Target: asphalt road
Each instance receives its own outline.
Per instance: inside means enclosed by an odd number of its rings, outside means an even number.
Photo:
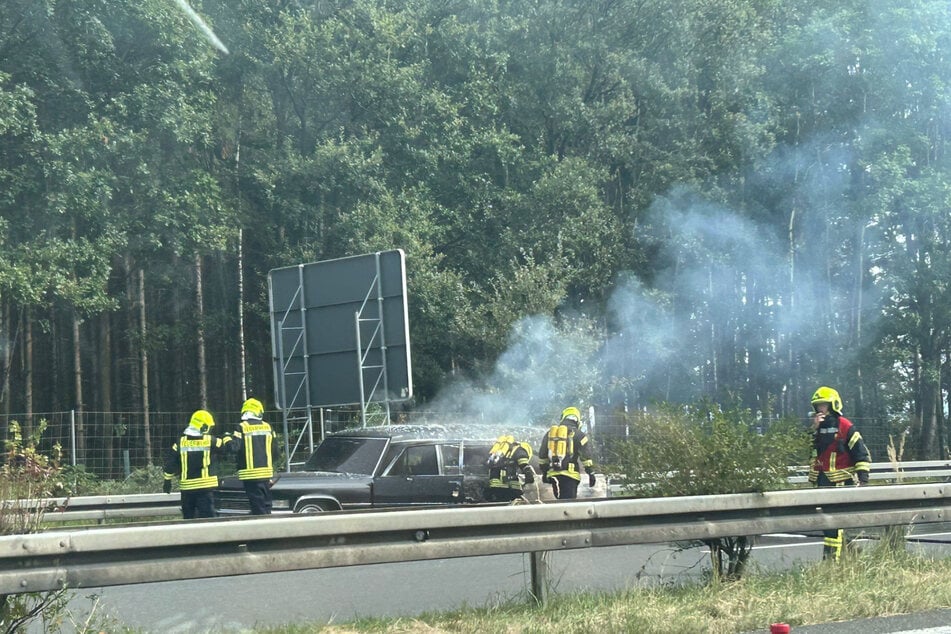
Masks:
[[[791,629],[791,634],[951,634],[951,610],[936,610],[917,614],[857,620],[841,623],[833,623],[811,626],[798,626]]]
[[[530,583],[530,567],[528,555],[497,556],[388,564],[103,588],[81,593],[69,605],[76,621],[84,620],[91,605],[85,594],[99,594],[98,612],[150,632],[176,633],[244,631],[253,626],[311,622],[330,623],[375,616],[412,616],[429,611],[442,611],[467,606],[485,606],[516,599],[527,600]],[[695,579],[709,569],[706,552],[700,548],[681,549],[674,546],[647,545],[552,552],[550,563],[552,574],[551,591],[558,593],[585,590],[609,590],[661,582],[668,583]],[[797,562],[817,560],[821,554],[821,539],[791,535],[760,537],[753,556],[754,565],[770,569],[785,569]],[[951,634],[951,628],[940,630],[921,629],[951,623],[947,613],[918,615],[893,622],[896,629],[887,629],[889,620],[858,621],[853,630],[842,624],[794,628],[795,634],[833,634],[892,632]],[[768,632],[768,623],[761,632]]]
[[[187,632],[237,630],[253,626],[314,621],[324,623],[346,621],[365,616],[412,616],[428,611],[441,611],[466,606],[484,606],[515,599],[527,600],[530,583],[530,564],[528,555],[507,555],[353,567],[103,588],[89,591],[100,595],[98,609],[126,624],[157,632]],[[672,546],[651,545],[562,551],[551,554],[551,591],[607,590],[653,583],[695,579],[703,573],[708,556],[701,548],[682,549]],[[799,559],[817,558],[822,548],[817,541],[792,538],[763,539],[754,556],[759,565],[782,568]],[[70,606],[78,615],[91,604],[79,596]],[[187,606],[187,615],[179,609]]]

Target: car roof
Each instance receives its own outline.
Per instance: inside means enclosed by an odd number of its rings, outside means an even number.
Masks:
[[[457,423],[432,423],[430,424],[396,424],[358,428],[354,428],[334,433],[330,436],[337,437],[388,438],[394,441],[441,440],[465,440],[487,442],[492,442],[501,435],[512,435],[518,440],[532,444],[539,441],[546,430],[540,427],[524,426],[506,426],[478,423],[471,424]]]

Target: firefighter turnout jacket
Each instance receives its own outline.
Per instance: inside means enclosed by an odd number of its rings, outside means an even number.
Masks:
[[[860,433],[848,419],[830,411],[814,433],[813,457],[808,478],[811,483],[821,485],[820,474],[832,485],[852,482],[856,475],[861,483],[868,483],[871,461],[870,454]]]
[[[586,434],[574,425],[557,424],[552,426],[543,438],[538,453],[539,465],[543,474],[549,478],[561,475],[580,481],[581,477],[580,472],[581,466],[589,474],[594,472],[594,463],[590,450],[589,440]]]
[[[489,487],[494,488],[502,488],[522,491],[522,485],[518,475],[520,471],[525,474],[526,482],[533,482],[534,476],[531,466],[532,450],[530,445],[525,442],[518,441],[512,436],[500,436],[491,449],[487,463],[490,469],[489,478]]]
[[[240,423],[239,430],[233,433],[234,448],[237,453],[237,474],[240,480],[259,480],[272,478],[274,474],[273,463],[273,432],[271,427],[268,423],[261,420],[250,419]]]
[[[216,488],[219,483],[218,476],[211,473],[213,454],[221,453],[232,440],[230,437],[221,438],[208,433],[204,433],[190,426],[183,433],[178,442],[173,444],[164,464],[164,476],[165,480],[179,479],[179,487],[183,492]]]

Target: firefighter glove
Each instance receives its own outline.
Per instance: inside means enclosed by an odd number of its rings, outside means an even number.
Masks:
[[[524,477],[525,483],[529,484],[534,482],[534,474],[532,470],[527,468],[524,472]]]
[[[170,479],[165,479],[163,483],[163,492],[167,494],[171,493],[172,483]]]
[[[548,471],[549,470],[545,469],[542,472],[542,482],[546,484],[551,484],[553,479],[548,476]]]
[[[596,478],[595,473],[589,471],[588,475],[588,479],[589,487],[593,488],[596,484]]]

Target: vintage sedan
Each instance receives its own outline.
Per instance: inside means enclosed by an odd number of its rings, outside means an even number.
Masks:
[[[488,479],[487,456],[499,430],[476,426],[455,428],[442,425],[390,425],[343,431],[326,437],[300,470],[275,475],[272,488],[274,513],[311,513],[347,509],[445,505],[484,502],[484,489]],[[241,482],[235,477],[223,478],[215,496],[216,510],[222,516],[247,514],[249,506]],[[541,431],[522,432],[541,436]]]

